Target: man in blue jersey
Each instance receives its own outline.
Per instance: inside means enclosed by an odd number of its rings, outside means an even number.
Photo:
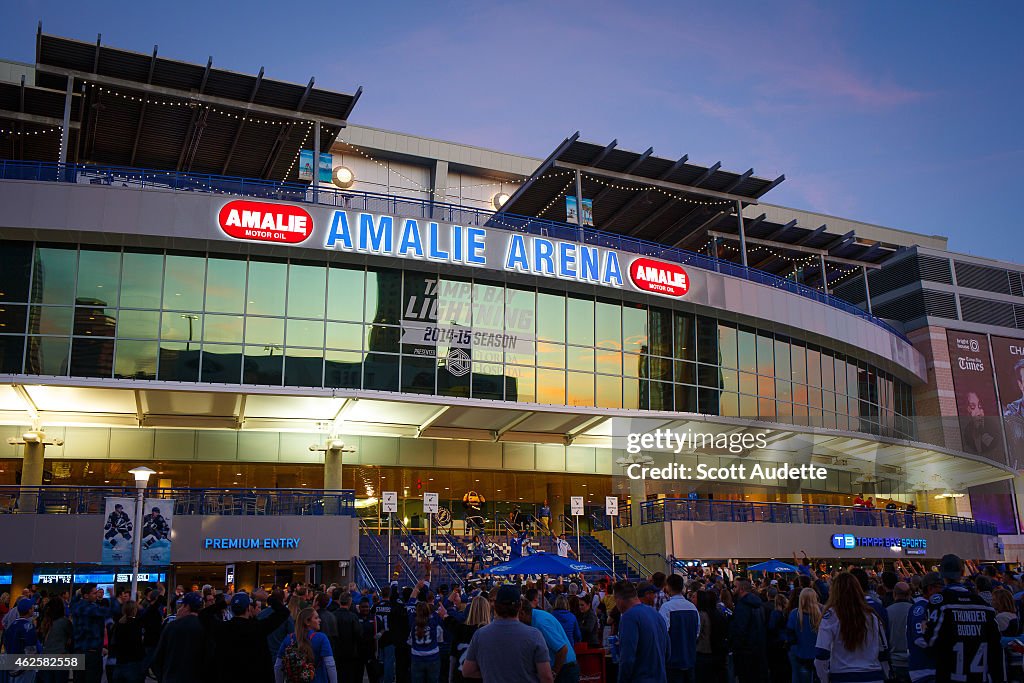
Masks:
[[[523,555],[525,546],[527,543],[527,532],[522,530],[518,535],[509,537],[509,561],[521,558]]]
[[[683,577],[673,574],[665,579],[665,588],[668,598],[661,606],[659,612],[664,619],[668,628],[669,648],[667,663],[667,680],[671,683],[688,683],[692,681],[696,659],[696,646],[700,628],[699,612],[694,604],[685,597]]]
[[[922,595],[915,599],[907,619],[908,667],[910,680],[914,683],[933,683],[935,679],[935,662],[928,649],[925,639],[925,631],[927,626],[928,606],[930,599],[941,592],[943,585],[942,577],[935,571],[924,576],[921,582]]]

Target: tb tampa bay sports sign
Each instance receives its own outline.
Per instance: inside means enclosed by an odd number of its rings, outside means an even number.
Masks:
[[[316,246],[324,249],[456,265],[545,277],[644,292],[677,299],[688,296],[693,288],[690,274],[680,265],[608,248],[488,227],[470,226],[366,212],[271,202],[236,199],[220,207],[216,221],[222,233],[235,240],[286,245]]]

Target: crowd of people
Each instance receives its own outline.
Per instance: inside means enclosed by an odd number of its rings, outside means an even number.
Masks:
[[[795,573],[743,573],[730,566],[692,566],[635,583],[604,577],[592,584],[580,576],[565,578],[518,577],[515,581],[478,578],[464,586],[390,585],[377,592],[350,586],[297,584],[245,591],[216,591],[210,586],[179,587],[168,597],[159,585],[144,590],[136,602],[125,589],[109,596],[93,585],[51,596],[28,588],[2,618],[4,653],[82,654],[85,669],[74,673],[74,681],[142,683],[149,678],[165,683],[244,681],[248,683],[457,683],[480,680],[490,683],[575,683],[581,680],[581,660],[597,656],[608,680],[629,683],[678,682],[750,683],[1021,682],[1023,576],[948,555],[934,568],[897,561],[886,566],[832,568],[803,556]],[[19,683],[69,680],[66,670],[3,676]]]

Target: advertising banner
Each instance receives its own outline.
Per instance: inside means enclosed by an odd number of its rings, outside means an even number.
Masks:
[[[947,337],[963,450],[1005,464],[999,415],[1000,411],[996,396],[990,360],[988,340],[985,335],[973,334],[947,329]]]
[[[593,226],[593,200],[585,198],[582,201],[582,224],[578,214],[576,197],[571,195],[566,195],[566,222],[586,226]]]
[[[991,341],[995,375],[1001,404],[1000,411],[1002,413],[1007,442],[1009,463],[1020,467],[1024,460],[1024,340],[992,336]]]
[[[105,512],[104,519],[101,563],[111,565],[130,565],[132,560],[132,546],[134,538],[135,498],[107,498],[105,502]]]
[[[171,528],[173,517],[173,501],[166,499],[145,499],[141,529],[135,530],[135,498],[107,498],[105,505],[101,563],[112,565],[131,565],[133,544],[138,537],[141,544],[140,562],[144,566],[165,566],[170,564],[171,538]]]
[[[298,176],[299,180],[313,181],[313,150],[300,150],[299,169]],[[321,152],[318,166],[319,168],[319,182],[331,182],[332,178],[333,164],[333,156],[331,153]]]

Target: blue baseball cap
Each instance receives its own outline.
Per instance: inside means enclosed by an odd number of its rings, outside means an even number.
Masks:
[[[250,597],[244,592],[239,592],[233,596],[230,602],[230,606],[233,613],[238,614],[244,613],[249,607],[251,603]]]
[[[181,600],[182,604],[188,607],[193,611],[198,611],[202,609],[204,602],[202,595],[197,592],[189,592],[184,595]]]
[[[32,600],[28,598],[22,598],[17,601],[16,606],[19,614],[22,615],[29,613],[33,610],[34,604]]]

